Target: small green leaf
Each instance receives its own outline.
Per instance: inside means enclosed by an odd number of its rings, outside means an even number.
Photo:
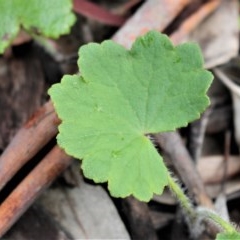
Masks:
[[[71,12],[72,4],[71,0],[7,0],[0,0],[0,53],[2,53],[5,49],[11,42],[16,36],[21,26],[26,30],[30,32],[35,31],[49,37],[57,38],[62,34],[68,33],[75,20],[75,15]]]
[[[235,232],[231,233],[218,233],[217,236],[216,240],[239,240],[240,238],[240,233],[238,232]]]
[[[112,41],[106,41],[101,44],[92,43],[82,47],[79,52],[80,57],[78,63],[81,70],[81,76],[65,76],[60,84],[55,84],[49,92],[62,123],[59,127],[58,143],[68,154],[83,160],[82,167],[85,176],[92,179],[96,182],[103,182],[108,181],[108,186],[112,195],[118,197],[125,197],[131,194],[141,200],[148,201],[154,193],[160,194],[168,183],[167,170],[160,156],[148,137],[150,133],[154,133],[174,130],[179,127],[186,126],[188,122],[198,118],[200,114],[207,106],[209,102],[206,92],[211,82],[212,77],[211,73],[203,69],[202,57],[196,44],[184,44],[177,47],[173,46],[168,37],[157,32],[153,31],[142,37],[138,38],[129,51]]]

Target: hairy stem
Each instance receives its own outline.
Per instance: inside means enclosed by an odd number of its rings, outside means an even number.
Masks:
[[[183,209],[187,216],[191,221],[195,221],[198,219],[206,220],[211,221],[220,227],[224,232],[232,234],[233,233],[237,233],[237,231],[233,225],[227,221],[223,219],[223,218],[213,211],[208,209],[199,207],[200,208],[194,209],[194,208],[191,203],[191,202],[182,189],[173,177],[169,174],[168,177],[169,187],[173,194],[175,194]]]
[[[195,218],[196,216],[196,212],[193,207],[190,200],[189,199],[185,194],[179,185],[173,177],[169,174],[168,177],[169,187],[173,194],[175,194],[181,205],[183,209],[187,214],[190,218]]]
[[[213,222],[219,226],[224,231],[228,233],[233,233],[237,232],[235,228],[232,224],[225,220],[220,216],[216,213],[210,210],[203,208],[198,208],[197,211],[197,215]]]

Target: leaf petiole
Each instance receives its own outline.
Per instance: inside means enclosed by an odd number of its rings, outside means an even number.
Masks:
[[[183,209],[189,217],[194,218],[192,219],[196,218],[196,212],[193,207],[191,202],[174,178],[169,173],[168,176],[168,185],[171,191],[177,198],[181,205]]]
[[[232,224],[225,220],[223,218],[213,211],[200,207],[199,206],[196,211],[199,216],[204,218],[205,219],[210,220],[219,226],[224,232],[229,233],[237,233],[237,232],[235,228]]]
[[[221,230],[223,230],[223,233],[219,233],[217,237],[217,239],[221,239],[219,237],[225,236],[232,237],[228,239],[238,239],[234,236],[239,236],[239,233],[232,224],[225,220],[223,218],[213,211],[200,207],[196,209],[193,207],[191,202],[174,178],[169,173],[168,176],[168,185],[172,193],[176,196],[180,203],[184,212],[185,212],[187,217],[192,221],[194,222],[200,219],[204,220],[203,219],[212,221],[215,224],[220,227]]]

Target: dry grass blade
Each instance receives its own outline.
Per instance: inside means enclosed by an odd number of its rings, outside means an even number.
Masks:
[[[188,35],[191,31],[195,29],[197,25],[198,25],[219,6],[221,2],[221,0],[212,0],[203,5],[197,12],[193,14],[184,21],[178,30],[174,32],[171,36],[172,41],[176,44],[178,44],[184,40]]]

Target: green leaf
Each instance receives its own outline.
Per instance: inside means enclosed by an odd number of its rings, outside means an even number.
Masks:
[[[239,240],[240,238],[240,233],[238,232],[235,232],[231,233],[218,233],[217,236],[216,240]]]
[[[149,134],[165,131],[170,131],[182,126],[186,126],[188,122],[198,118],[200,113],[206,108],[209,102],[206,92],[211,82],[212,74],[202,68],[203,63],[199,48],[194,44],[184,44],[174,48],[167,36],[153,31],[142,37],[138,38],[129,51],[123,47],[111,41],[105,41],[101,44],[91,43],[82,47],[79,52],[79,59],[78,64],[81,70],[81,75],[65,76],[60,84],[55,84],[49,92],[62,123],[59,127],[58,143],[69,154],[79,159],[83,159],[82,168],[85,176],[92,179],[96,182],[103,182],[108,181],[108,186],[112,195],[116,197],[125,197],[131,194],[141,200],[148,201],[154,193],[160,194],[168,183],[168,173],[161,157],[149,139]]]
[[[0,52],[1,54],[16,36],[19,31],[21,26],[26,30],[30,32],[32,31],[37,32],[46,36],[56,38],[63,34],[69,33],[71,27],[75,20],[75,15],[71,12],[72,4],[71,0],[30,0],[0,0]]]

